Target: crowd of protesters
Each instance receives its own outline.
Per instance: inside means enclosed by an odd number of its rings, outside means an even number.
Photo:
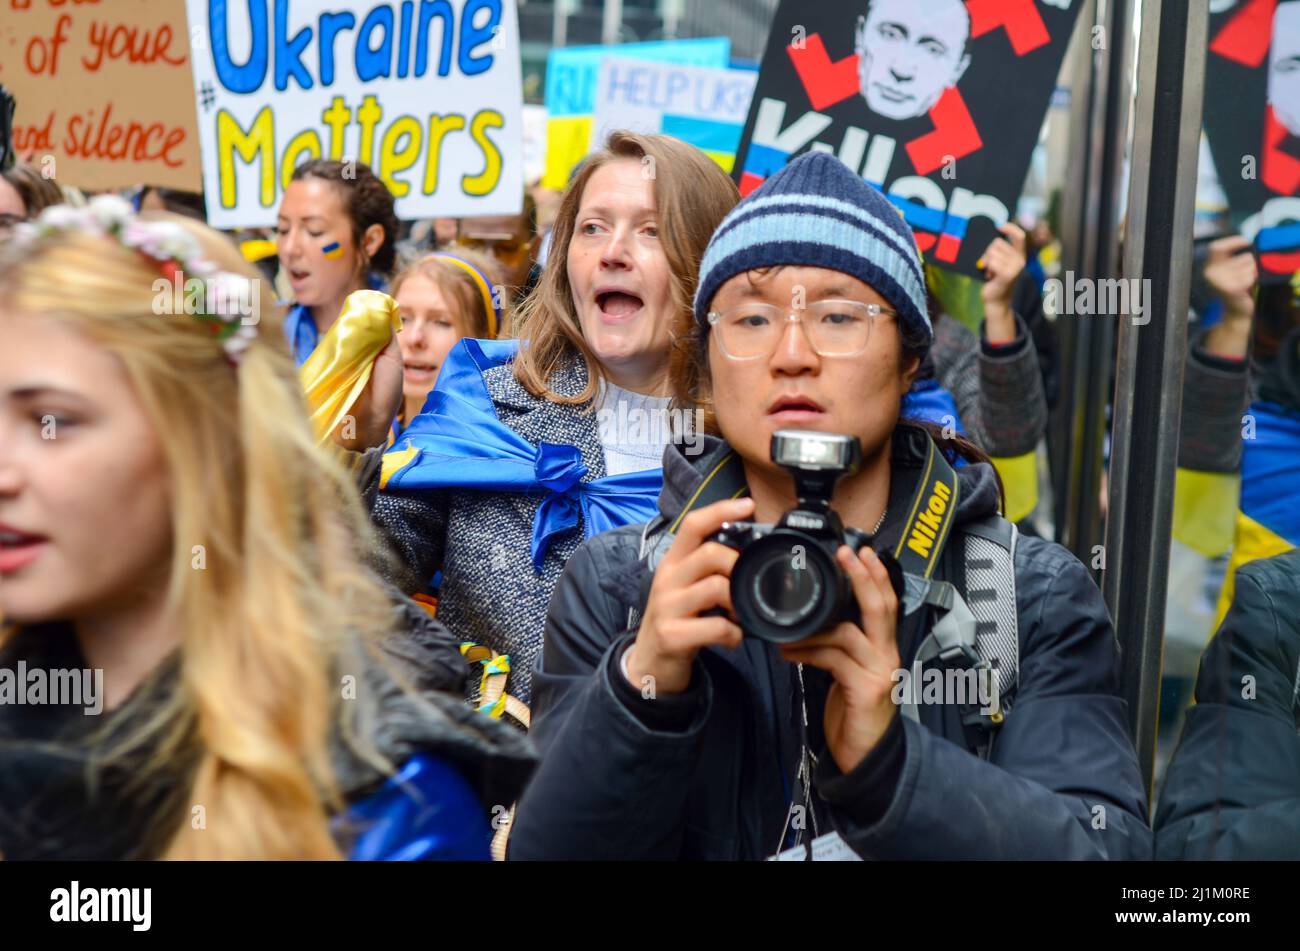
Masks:
[[[708,858],[1131,858],[1300,854],[1298,714],[1300,568],[1254,529],[1295,516],[1296,457],[1240,437],[1247,406],[1268,433],[1300,428],[1300,346],[1294,293],[1261,296],[1241,238],[1218,243],[1205,269],[1220,311],[1189,352],[1184,470],[1240,475],[1242,507],[1223,625],[1200,669],[1195,708],[1153,823],[1119,688],[1119,646],[1099,590],[1080,561],[1036,530],[1017,479],[1034,483],[1055,389],[1055,348],[1026,233],[1012,223],[987,247],[978,315],[950,314],[905,222],[881,193],[826,153],[801,155],[746,197],[709,156],[671,137],[618,132],[582,165],[548,221],[528,194],[518,215],[402,224],[389,191],[368,167],[314,159],[293,171],[271,233],[224,235],[202,224],[202,199],[157,188],[85,199],[20,164],[0,177],[0,668],[103,671],[100,716],[63,704],[0,704],[0,856],[7,858]],[[853,437],[860,459],[827,493],[831,509],[858,542],[832,546],[851,606],[814,634],[780,645],[743,628],[733,598],[738,551],[717,537],[736,522],[776,523],[807,500],[772,452],[774,434],[795,430]],[[898,702],[896,673],[943,666],[981,671],[996,681],[996,702]],[[905,552],[926,501],[943,519],[916,599]],[[182,274],[205,285],[202,306],[160,316],[156,284]],[[314,428],[322,387],[345,401],[324,430]],[[1268,703],[1239,704],[1233,683],[1255,675]],[[1258,373],[1248,360],[1252,327],[1263,327],[1269,361]]]

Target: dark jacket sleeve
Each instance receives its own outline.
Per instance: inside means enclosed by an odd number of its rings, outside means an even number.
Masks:
[[[1300,859],[1300,678],[1300,579],[1300,551],[1249,564],[1237,570],[1233,604],[1202,660],[1196,688],[1196,703],[1190,709],[1162,791],[1157,812],[1157,857],[1165,859]]]
[[[853,774],[820,793],[832,804],[835,824],[850,846],[864,857],[887,859],[1080,859],[1151,858],[1152,834],[1146,819],[1146,801],[1135,752],[1127,730],[1126,706],[1118,694],[1118,646],[1100,594],[1082,565],[1058,545],[1021,537],[1016,554],[1021,651],[1017,689],[987,762],[910,720],[904,720],[902,770],[883,816],[875,815],[864,789],[853,792]]]
[[[352,800],[375,790],[389,775],[369,753],[398,768],[424,753],[455,768],[477,794],[485,812],[496,806],[507,809],[521,793],[537,762],[529,737],[499,719],[485,716],[464,702],[464,685],[468,668],[458,649],[458,638],[411,600],[394,594],[394,628],[351,645],[339,664],[339,676],[352,675],[355,695],[369,701],[358,709],[356,704],[344,711],[353,719],[349,729],[332,735],[333,760],[340,791]]]
[[[1242,450],[1242,418],[1249,402],[1249,375],[1247,363],[1218,358],[1202,349],[1203,333],[1190,349],[1185,365],[1178,464],[1180,468],[1209,472],[1230,473],[1239,469]]]
[[[390,492],[379,491],[372,496],[371,518],[381,538],[387,545],[389,557],[376,564],[376,570],[403,593],[410,594],[423,591],[443,563],[447,522],[447,497],[444,491]]]
[[[698,764],[704,728],[712,702],[712,688],[702,662],[696,661],[688,697],[678,698],[690,707],[680,729],[651,729],[616,689],[621,651],[630,641],[624,606],[601,589],[599,579],[617,568],[611,563],[636,549],[618,543],[626,529],[589,539],[569,561],[554,594],[546,626],[544,651],[535,674],[532,736],[543,762],[518,805],[509,847],[510,859],[676,859],[681,851],[688,791]]]

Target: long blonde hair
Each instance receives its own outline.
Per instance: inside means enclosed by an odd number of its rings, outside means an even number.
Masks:
[[[670,136],[617,131],[610,134],[604,149],[587,158],[563,197],[552,230],[552,245],[538,286],[520,306],[513,320],[522,344],[513,363],[517,379],[531,394],[561,403],[578,404],[591,400],[605,372],[585,340],[575,311],[566,262],[584,189],[595,171],[616,161],[630,159],[641,162],[653,181],[661,240],[671,273],[671,298],[676,311],[671,332],[674,343],[669,365],[670,391],[677,405],[694,406],[701,397],[698,365],[689,345],[694,330],[693,301],[701,259],[714,230],[739,199],[738,188],[721,168],[700,150]],[[568,398],[549,389],[551,376],[576,353],[587,365],[588,385],[581,394]]]
[[[223,269],[254,279],[261,316],[258,334],[236,369],[229,364],[207,321],[184,315],[159,316],[153,286],[160,275],[158,263],[107,238],[77,232],[57,234],[0,263],[0,300],[6,310],[66,323],[116,356],[159,435],[170,485],[173,541],[167,612],[181,632],[178,678],[164,701],[122,748],[149,751],[147,774],[158,776],[186,756],[197,762],[191,789],[177,794],[178,807],[148,837],[169,858],[339,858],[328,820],[340,802],[328,751],[333,727],[346,713],[338,678],[360,641],[356,631],[382,632],[392,625],[389,598],[358,557],[371,546],[367,519],[350,475],[314,438],[270,287],[222,235],[178,216],[158,212],[141,217],[174,222],[199,238],[205,256]],[[192,822],[192,809],[202,806],[205,823]]]

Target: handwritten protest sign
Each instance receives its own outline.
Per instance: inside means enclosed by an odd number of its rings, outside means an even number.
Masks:
[[[190,43],[182,0],[0,0],[0,82],[14,94],[17,108],[14,120],[14,153],[21,158],[30,154],[37,167],[61,182],[90,190],[126,187],[142,183],[192,190],[200,188],[201,176],[195,114],[189,78]]]
[[[717,37],[601,46],[602,45],[552,49],[548,56],[544,99],[549,115],[546,150],[547,164],[542,183],[547,188],[561,190],[566,187],[572,170],[597,142],[592,137],[596,94],[600,65],[606,57],[615,56],[662,62],[720,68],[727,66],[730,54],[730,39]]]
[[[830,152],[886,193],[904,213],[927,260],[972,276],[981,274],[975,263],[1016,205],[1082,0],[953,0],[782,0],[775,18],[737,162],[736,179],[746,195],[794,156],[813,148]]]
[[[270,225],[295,167],[313,157],[368,164],[395,195],[399,218],[516,214],[522,208],[522,96],[517,15],[513,0],[441,0],[437,3],[310,0],[187,0],[190,25],[204,43],[195,49],[193,67],[209,221],[218,228]]]
[[[593,143],[603,142],[610,131],[621,128],[644,133],[662,133],[674,136],[708,153],[724,170],[731,172],[758,75],[755,71],[684,66],[610,57],[601,62],[595,102]]]
[[[1254,243],[1259,256],[1261,283],[1283,283],[1300,270],[1300,0],[1245,0],[1211,16],[1206,73],[1206,95],[1204,122],[1222,187],[1226,193],[1235,226]]]

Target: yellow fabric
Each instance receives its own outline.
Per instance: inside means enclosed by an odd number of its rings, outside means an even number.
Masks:
[[[571,171],[588,153],[594,117],[590,114],[564,117],[550,118],[547,123],[546,140],[546,165],[541,184],[545,188],[562,192],[567,188]]]
[[[1213,558],[1229,550],[1232,544],[1234,522],[1240,491],[1240,475],[1207,472],[1178,468],[1176,474],[1172,534],[1175,539],[1206,557]]]
[[[490,660],[492,656],[492,652],[490,648],[467,641],[460,644],[459,649],[462,654],[468,663],[475,663],[484,662]]]
[[[321,339],[312,354],[300,369],[300,376],[307,398],[313,426],[322,443],[335,431],[363,391],[369,381],[374,360],[390,342],[391,334],[402,329],[396,301],[388,295],[372,290],[359,290],[348,296],[339,318]]]
[[[1061,246],[1058,241],[1053,241],[1039,249],[1038,256],[1041,265],[1046,269],[1058,263],[1060,258]]]
[[[246,261],[254,263],[276,255],[278,251],[275,241],[259,239],[252,239],[240,243],[240,251]]]
[[[1002,481],[1006,496],[1007,511],[1003,514],[1009,521],[1017,522],[1032,513],[1038,503],[1038,481],[1037,458],[1035,451],[1016,457],[993,458],[992,461]]]
[[[407,449],[399,450],[390,450],[384,453],[381,459],[381,469],[380,484],[381,490],[386,489],[387,483],[393,474],[405,467],[419,453],[416,448],[408,445]]]
[[[1224,585],[1219,598],[1213,630],[1217,631],[1231,605],[1235,589],[1234,580],[1236,570],[1242,565],[1251,561],[1270,557],[1290,551],[1296,546],[1243,513],[1238,512],[1232,554],[1225,577]]]
[[[498,654],[484,647],[466,642],[460,646],[461,653],[471,662],[477,661],[483,667],[479,687],[480,703],[478,710],[495,718],[500,718],[507,708],[507,695],[504,688],[511,669],[509,655]]]

